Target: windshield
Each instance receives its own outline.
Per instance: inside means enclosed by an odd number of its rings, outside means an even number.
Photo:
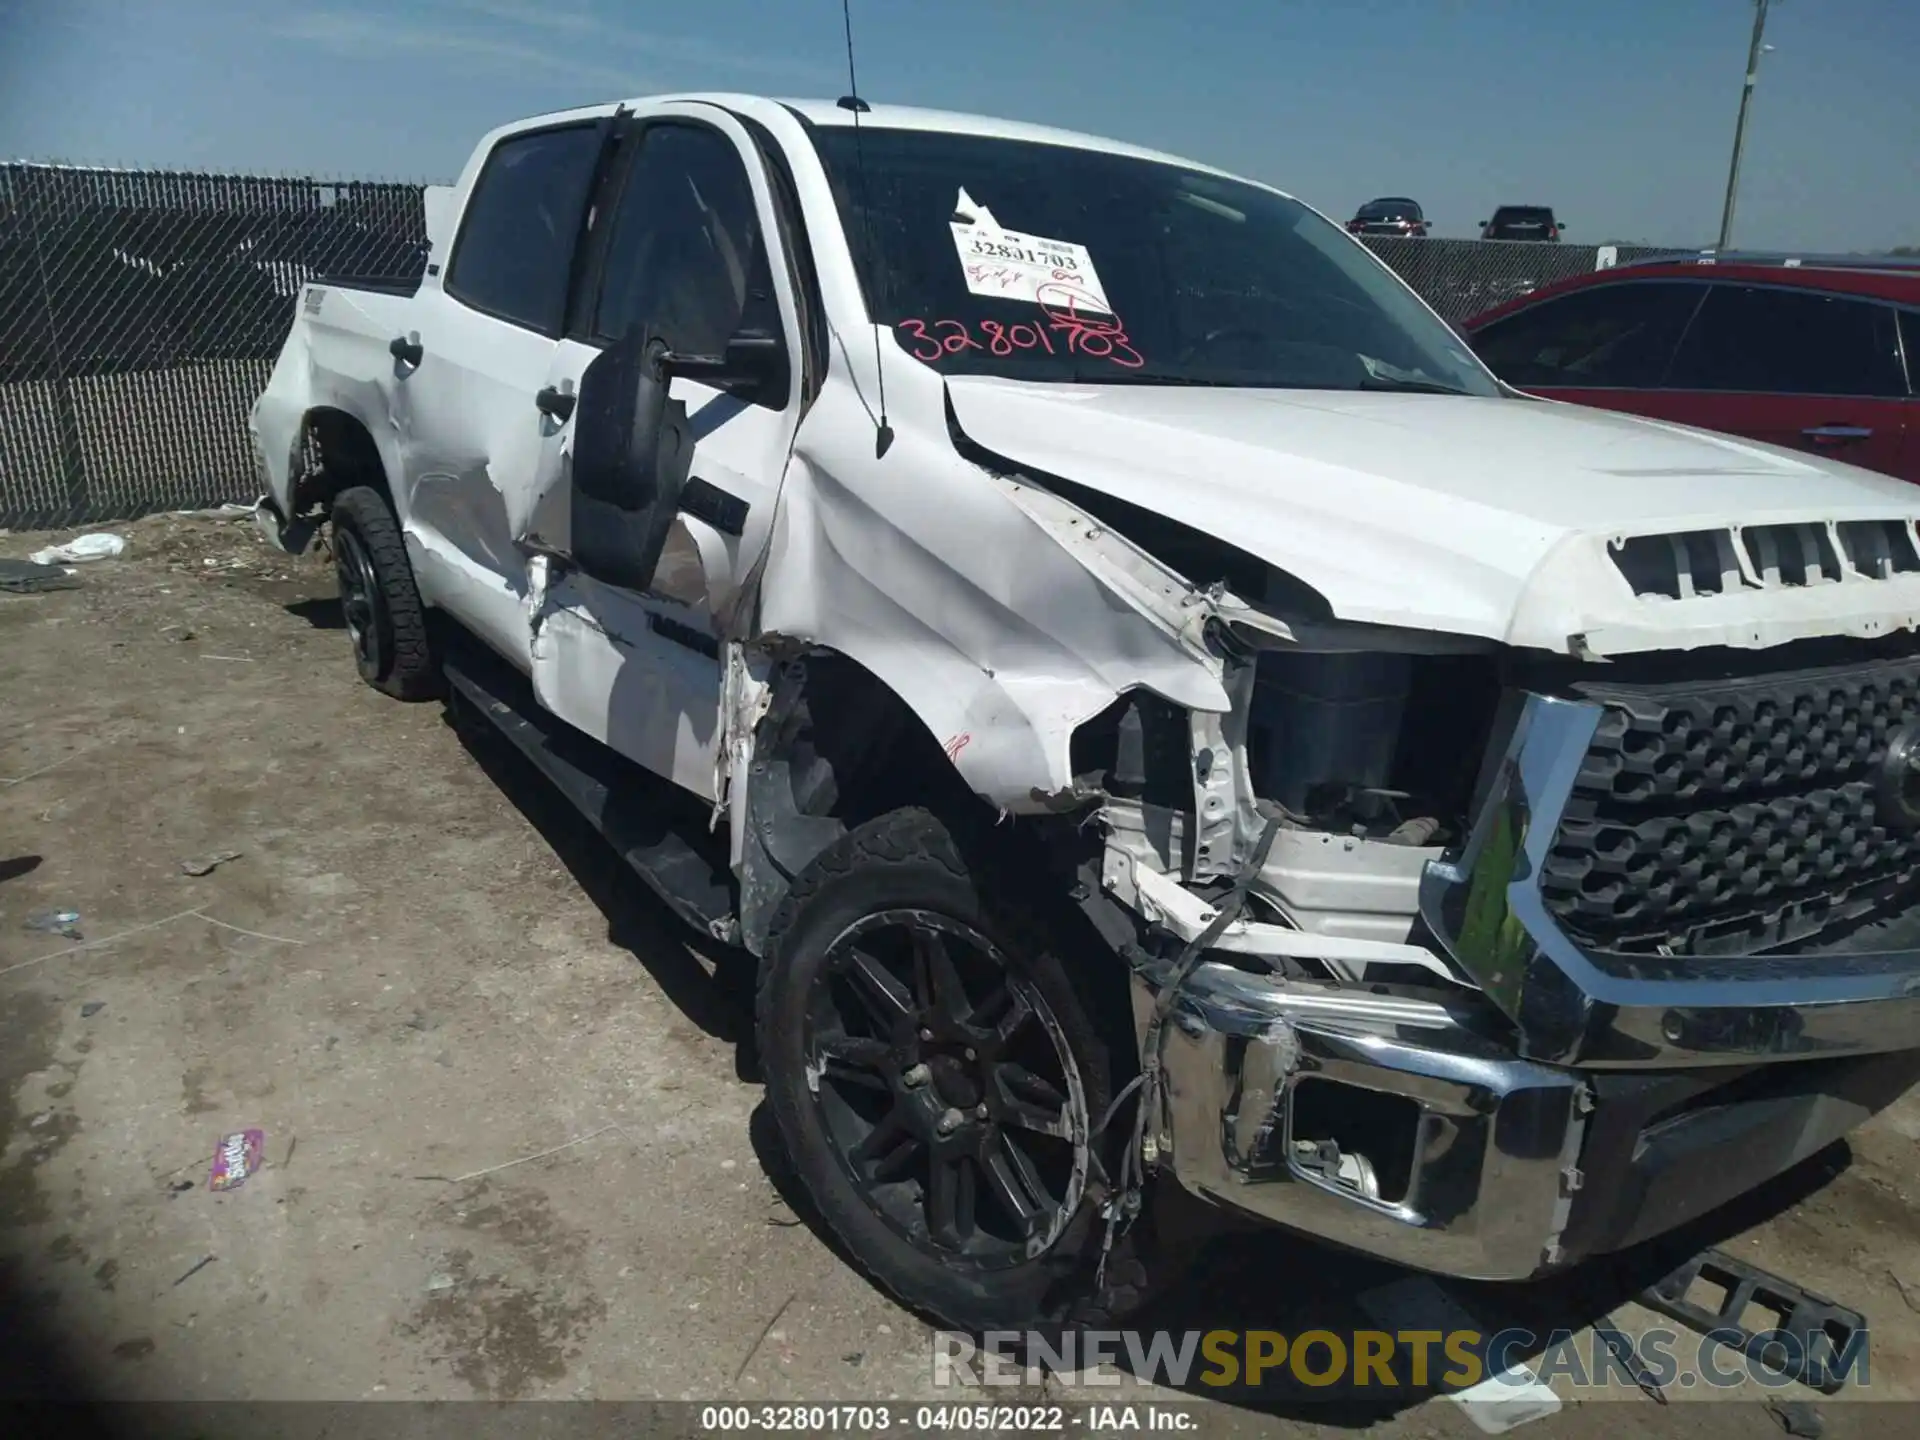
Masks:
[[[815,134],[871,313],[910,354],[944,373],[997,375],[1026,381],[1354,390],[1426,390],[1497,396],[1497,384],[1454,334],[1344,231],[1296,201],[1251,184],[1154,161],[1057,145],[940,132],[823,126]]]
[[[1550,224],[1552,220],[1552,211],[1542,208],[1527,208],[1515,207],[1501,209],[1496,212],[1494,223],[1498,225],[1528,226],[1537,227]]]
[[[1364,220],[1389,220],[1422,218],[1419,207],[1411,201],[1399,200],[1383,200],[1368,203],[1360,208],[1357,218]]]

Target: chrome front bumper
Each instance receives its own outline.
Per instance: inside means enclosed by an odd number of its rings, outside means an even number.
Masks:
[[[1764,1065],[1680,1067],[1666,1072],[1574,1070],[1516,1058],[1490,1007],[1451,1009],[1432,1002],[1270,979],[1214,961],[1198,967],[1183,986],[1162,1035],[1163,1105],[1149,1132],[1155,1159],[1192,1192],[1264,1221],[1413,1268],[1475,1279],[1524,1280],[1661,1234],[1725,1203],[1824,1148],[1901,1095],[1920,1075],[1920,1049]],[[1311,1142],[1324,1140],[1327,1117],[1376,1107],[1383,1096],[1402,1119],[1357,1141],[1376,1194],[1314,1166]],[[1134,975],[1134,1011],[1141,1031],[1160,991],[1152,969]],[[1311,1110],[1301,1103],[1311,1086],[1326,1087]]]
[[[1224,964],[1207,962],[1188,977],[1163,1033],[1164,1110],[1154,1141],[1160,1158],[1189,1190],[1266,1220],[1418,1268],[1486,1278],[1523,1277],[1556,1261],[1555,1239],[1566,1227],[1570,1194],[1565,1177],[1576,1163],[1589,1102],[1587,1088],[1574,1073],[1523,1061],[1440,1005],[1322,987],[1282,986]],[[1419,1117],[1405,1137],[1413,1156],[1403,1194],[1371,1199],[1302,1162],[1293,1122],[1301,1086],[1330,1081],[1411,1101]],[[1135,975],[1135,1012],[1143,1024],[1158,992],[1152,975]]]

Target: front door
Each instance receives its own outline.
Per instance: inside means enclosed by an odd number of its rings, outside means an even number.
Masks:
[[[722,679],[719,638],[729,607],[739,600],[766,539],[802,405],[795,300],[766,167],[744,126],[710,106],[679,103],[642,108],[596,206],[591,263],[568,336],[557,346],[546,384],[559,393],[576,391],[583,371],[604,346],[636,326],[649,327],[681,354],[720,354],[736,331],[756,328],[781,337],[791,361],[779,393],[747,393],[676,377],[670,394],[686,406],[694,443],[689,481],[652,582],[643,593],[598,580],[571,562],[568,483],[573,427],[563,425],[545,444],[528,533],[531,644],[535,690],[546,708],[625,756],[707,799],[715,796]]]

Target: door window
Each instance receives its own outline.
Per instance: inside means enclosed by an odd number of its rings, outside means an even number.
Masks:
[[[1657,387],[1704,290],[1700,284],[1682,281],[1641,281],[1599,285],[1543,302],[1475,331],[1470,340],[1478,356],[1502,379],[1519,388],[1550,387],[1643,389]]]
[[[558,335],[564,318],[570,270],[603,137],[597,125],[579,125],[507,137],[498,143],[486,161],[469,199],[445,284],[447,291],[474,308],[543,333]]]
[[[644,131],[617,203],[602,264],[602,278],[590,326],[597,340],[618,340],[636,323],[648,324],[674,351],[717,355],[743,326],[755,325],[780,333],[766,253],[748,173],[734,144],[718,130],[691,124],[657,124]]]
[[[1875,302],[1798,290],[1724,284],[1714,286],[1676,354],[1665,387],[1670,389],[1868,397],[1901,396],[1905,391],[1893,310]]]

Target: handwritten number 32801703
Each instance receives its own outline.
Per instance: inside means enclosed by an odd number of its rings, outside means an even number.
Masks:
[[[1142,367],[1144,360],[1131,345],[1118,317],[1096,318],[1083,314],[1071,303],[1055,306],[1042,299],[1043,320],[1009,325],[989,319],[969,324],[960,320],[907,318],[895,326],[912,341],[912,355],[927,363],[971,349],[1003,358],[1030,351],[1084,355],[1130,369]]]

